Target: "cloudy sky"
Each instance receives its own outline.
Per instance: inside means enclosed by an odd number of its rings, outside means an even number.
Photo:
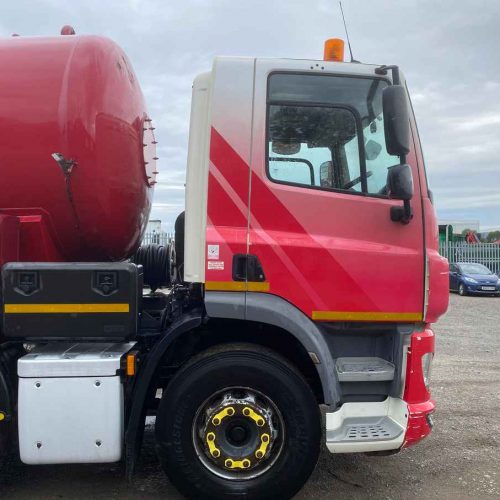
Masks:
[[[2,0],[0,7],[0,36],[57,34],[63,24],[72,24],[78,33],[107,35],[119,43],[130,57],[142,86],[151,115],[156,122],[161,176],[156,191],[152,217],[162,219],[166,230],[171,229],[174,218],[182,210],[192,80],[199,73],[208,70],[215,55],[231,55],[302,58],[321,58],[324,39],[337,36],[345,37],[336,0],[20,0]],[[434,193],[439,217],[449,219],[479,219],[482,229],[500,228],[500,0],[344,0],[343,4],[355,57],[359,61],[400,65],[405,73],[412,97],[426,159],[428,177]]]

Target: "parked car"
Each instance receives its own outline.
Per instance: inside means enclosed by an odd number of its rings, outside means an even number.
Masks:
[[[500,295],[500,281],[499,277],[484,265],[476,263],[456,263],[450,265],[450,270],[449,274],[450,282],[450,291],[457,291],[460,295],[475,294]]]

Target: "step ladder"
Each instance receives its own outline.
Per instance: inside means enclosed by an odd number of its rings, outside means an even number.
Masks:
[[[407,405],[402,399],[389,397],[383,402],[368,402],[344,403],[337,411],[326,414],[326,444],[330,452],[335,453],[368,452],[375,451],[397,450],[402,446],[408,422],[408,412]]]
[[[394,365],[390,362],[381,358],[375,357],[342,357],[336,359],[335,367],[339,382],[351,382],[374,381],[389,381],[393,380],[395,371]]]

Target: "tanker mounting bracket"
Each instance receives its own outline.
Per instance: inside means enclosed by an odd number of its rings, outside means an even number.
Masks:
[[[72,170],[77,164],[77,162],[73,159],[67,159],[60,153],[53,153],[52,155],[53,159],[57,162],[63,171],[65,175],[71,174]]]

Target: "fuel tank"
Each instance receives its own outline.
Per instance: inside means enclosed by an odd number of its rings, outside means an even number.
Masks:
[[[113,41],[102,37],[73,35],[52,37],[14,37],[0,40],[0,265],[8,261],[110,261],[124,259],[133,253],[138,245],[148,220],[156,174],[156,162],[154,128],[148,115],[138,80],[126,55]]]

